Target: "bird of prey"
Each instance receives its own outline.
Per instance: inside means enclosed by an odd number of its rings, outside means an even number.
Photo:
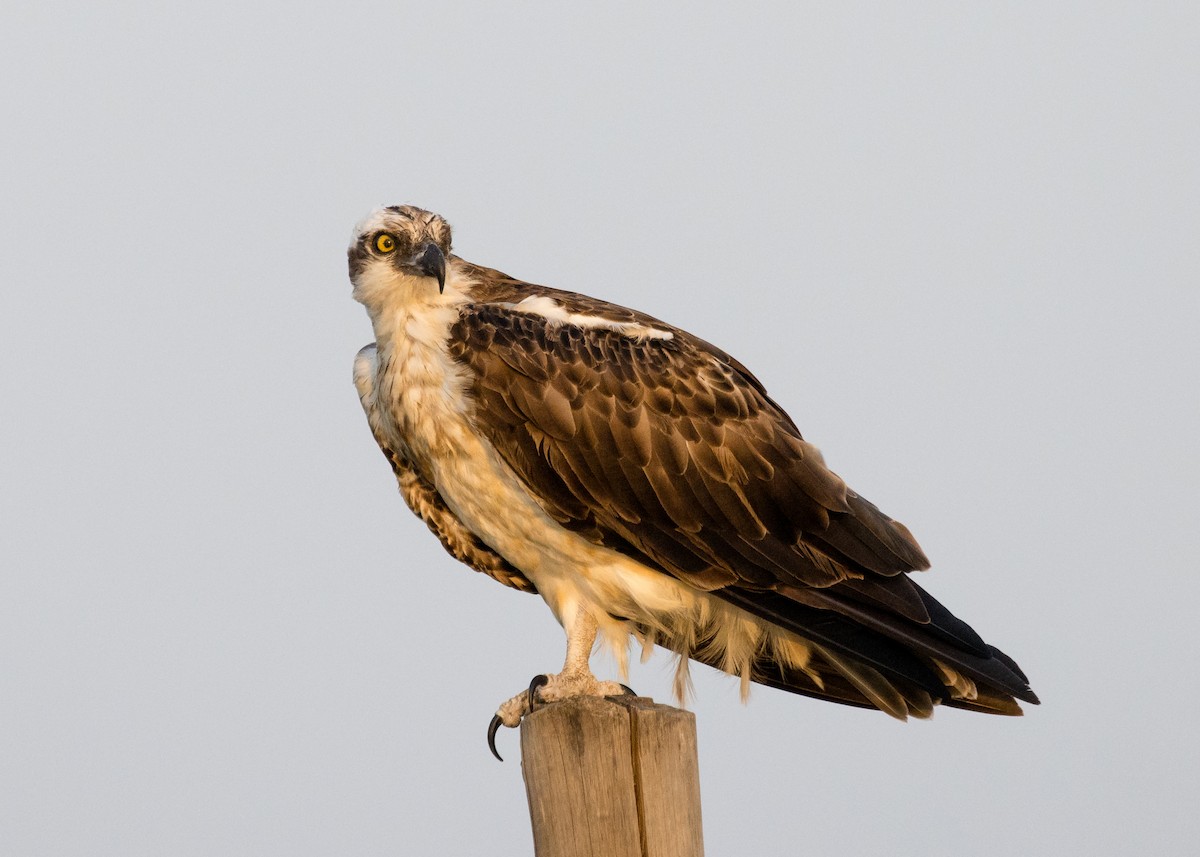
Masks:
[[[714,345],[648,315],[583,295],[528,283],[451,255],[451,228],[441,216],[403,204],[374,211],[360,223],[347,255],[354,298],[367,308],[376,339],[357,354],[353,376],[371,431],[394,471],[404,499],[456,559],[508,586],[542,596],[568,638],[564,666],[500,705],[488,731],[491,748],[498,725],[517,726],[533,704],[582,695],[616,695],[628,689],[593,676],[588,661],[598,635],[614,651],[623,674],[631,639],[648,652],[656,643],[679,654],[675,693],[683,695],[689,658],[741,678],[743,696],[752,682],[847,705],[879,709],[895,717],[928,717],[936,704],[993,714],[1020,715],[1018,700],[1038,703],[1020,667],[941,605],[908,576],[930,565],[910,531],[849,488],[747,368]]]

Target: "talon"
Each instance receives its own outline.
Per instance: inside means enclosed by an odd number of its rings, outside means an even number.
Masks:
[[[489,725],[487,739],[489,748],[491,752],[499,761],[504,762],[496,748],[495,741],[495,737],[499,728],[503,724],[499,714],[493,716]]]
[[[536,691],[549,683],[549,675],[541,674],[534,677],[531,681],[528,690],[528,709],[531,713],[535,708],[536,696]]]
[[[620,684],[620,686],[623,690],[627,696],[637,697],[638,694],[631,688],[624,684]]]

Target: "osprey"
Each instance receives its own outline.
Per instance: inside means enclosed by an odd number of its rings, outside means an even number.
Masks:
[[[930,716],[935,704],[995,714],[1021,714],[1017,700],[1038,703],[1020,667],[924,591],[908,575],[930,565],[909,531],[846,486],[746,367],[717,347],[653,317],[586,296],[527,283],[451,255],[451,228],[442,217],[413,206],[377,209],[361,222],[347,254],[354,298],[368,309],[376,340],[357,353],[353,377],[372,433],[393,468],[403,498],[456,559],[508,586],[541,595],[567,633],[563,671],[542,677],[500,707],[489,728],[490,747],[499,724],[515,727],[534,704],[580,695],[616,695],[628,689],[593,676],[588,661],[598,634],[613,650],[624,675],[630,639],[678,653],[675,693],[684,695],[689,658],[740,677],[744,696],[751,682],[853,706],[879,709],[897,718]]]

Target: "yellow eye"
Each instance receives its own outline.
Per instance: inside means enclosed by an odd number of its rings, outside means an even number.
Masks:
[[[379,235],[376,239],[375,244],[378,251],[382,253],[390,253],[396,249],[396,242],[393,236],[385,233]]]

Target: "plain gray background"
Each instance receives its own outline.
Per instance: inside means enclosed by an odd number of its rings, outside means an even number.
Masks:
[[[913,528],[935,565],[921,583],[1024,665],[1045,703],[1017,720],[946,711],[915,724],[758,688],[743,707],[734,680],[695,668],[706,836],[709,854],[1104,855],[1193,853],[1200,782],[1196,645],[1200,298],[1200,15],[1190,3],[612,5],[589,10],[547,5],[43,3],[7,8],[0,57],[3,93],[0,492],[0,853],[16,855],[529,854],[530,838],[515,732],[501,734],[502,766],[486,753],[483,731],[496,704],[563,658],[562,632],[539,599],[507,590],[453,562],[405,507],[367,429],[350,382],[351,360],[371,330],[347,283],[344,254],[354,222],[376,204],[412,202],[446,215],[462,256],[524,278],[637,306],[716,342],[746,362],[852,486]],[[670,658],[660,653],[630,677],[639,692],[669,701]]]

